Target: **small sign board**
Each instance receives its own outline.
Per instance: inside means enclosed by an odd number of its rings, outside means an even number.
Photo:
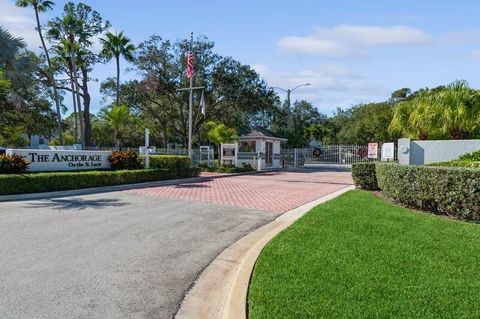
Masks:
[[[391,143],[386,143],[382,144],[382,160],[393,160],[394,158],[394,144],[393,142]]]
[[[236,143],[234,144],[223,144],[222,142],[221,147],[221,164],[228,163],[232,164],[236,166],[237,162],[237,149],[238,147]]]
[[[368,143],[368,158],[375,159],[379,158],[378,157],[378,143]]]
[[[26,159],[30,164],[27,171],[60,171],[83,170],[108,169],[111,168],[109,158],[113,152],[109,151],[91,151],[59,150],[27,149],[7,149],[6,153],[19,155]]]

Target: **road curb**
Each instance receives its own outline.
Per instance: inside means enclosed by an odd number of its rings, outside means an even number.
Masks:
[[[252,232],[231,245],[211,262],[199,277],[192,288],[186,295],[175,317],[177,319],[207,318],[214,319],[245,319],[247,314],[247,300],[248,286],[255,263],[260,253],[272,238],[292,224],[315,206],[332,199],[355,188],[351,185],[329,194],[309,203],[289,211],[271,222]]]

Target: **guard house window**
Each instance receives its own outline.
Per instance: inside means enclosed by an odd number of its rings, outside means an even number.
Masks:
[[[255,152],[256,150],[256,142],[254,141],[241,141],[239,147],[239,152]]]

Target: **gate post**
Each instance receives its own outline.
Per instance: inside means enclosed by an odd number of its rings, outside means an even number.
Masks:
[[[340,144],[339,149],[339,164],[342,164],[342,147]]]
[[[297,168],[297,148],[294,148],[294,168]]]

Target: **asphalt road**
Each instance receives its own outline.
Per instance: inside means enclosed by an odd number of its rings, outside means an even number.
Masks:
[[[0,203],[0,319],[19,318],[25,319],[60,318],[171,318],[176,311],[185,293],[194,280],[212,259],[228,246],[252,230],[274,219],[278,215],[251,209],[141,195],[125,192],[114,192],[101,194],[42,200]]]

